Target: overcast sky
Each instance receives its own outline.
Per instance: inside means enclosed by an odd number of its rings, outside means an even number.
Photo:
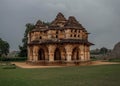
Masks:
[[[35,24],[37,20],[41,20],[50,22],[54,19],[58,12],[62,12],[65,16],[67,18],[70,16],[75,16],[78,21],[91,33],[89,36],[89,41],[95,44],[95,46],[92,46],[92,49],[99,48],[104,47],[102,46],[109,48],[113,48],[116,43],[120,41],[120,0],[0,0],[0,37],[5,40],[10,44],[10,49],[13,50],[19,50],[18,45],[21,45],[22,43],[21,41],[24,35],[25,28],[25,24],[27,23],[31,23]]]

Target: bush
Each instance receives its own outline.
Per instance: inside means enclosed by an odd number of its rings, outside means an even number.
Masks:
[[[12,58],[0,57],[0,61],[24,61],[28,59],[25,57],[20,57]]]
[[[98,60],[96,57],[93,56],[89,58],[92,60],[93,61]]]

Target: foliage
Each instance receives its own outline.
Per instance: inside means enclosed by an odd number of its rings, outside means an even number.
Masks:
[[[11,58],[0,57],[0,61],[9,61],[7,62],[12,61],[24,61],[28,58],[25,57],[21,57],[23,58],[20,57],[17,57]]]
[[[22,57],[27,57],[27,42],[28,40],[27,35],[30,31],[34,29],[35,27],[33,24],[29,23],[27,24],[26,25],[26,29],[24,34],[24,38],[22,40],[23,45],[21,46],[19,46],[20,51],[19,56]]]
[[[93,66],[89,66],[71,67],[63,67],[55,68],[37,69],[27,69],[17,68],[14,70],[3,70],[1,66],[0,69],[0,86],[119,86],[120,84],[120,65],[118,64],[116,65],[109,65]]]
[[[100,50],[100,54],[106,54],[108,51],[108,49],[104,47],[103,46]]]
[[[96,50],[92,50],[91,49],[90,54],[97,55],[100,53],[100,49],[94,49]]]
[[[103,48],[92,50],[89,52],[94,55],[98,55],[103,54],[101,55],[105,54],[104,55],[110,52],[110,50],[105,47],[101,47]]]
[[[0,56],[4,54],[5,55],[7,55],[9,52],[9,47],[10,47],[8,43],[9,42],[3,41],[0,37]]]

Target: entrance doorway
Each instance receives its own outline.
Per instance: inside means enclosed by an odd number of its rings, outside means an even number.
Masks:
[[[40,49],[39,52],[38,60],[45,60],[45,53],[43,49]]]
[[[79,60],[79,49],[78,48],[74,48],[72,54],[72,60]]]
[[[54,53],[54,60],[61,60],[61,53],[59,49],[60,48],[56,48],[55,52]]]

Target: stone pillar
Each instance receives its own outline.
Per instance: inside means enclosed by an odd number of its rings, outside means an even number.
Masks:
[[[90,48],[89,50],[90,47],[88,45],[87,50],[87,60],[90,60]]]
[[[87,49],[88,49],[86,45],[84,45],[84,57],[86,62],[88,59],[88,53]]]
[[[30,49],[30,57],[32,61],[33,59],[33,45]]]
[[[45,60],[49,60],[48,53],[49,52],[45,51]]]
[[[28,60],[30,61],[34,60],[32,59],[33,57],[33,50],[32,46],[28,46]]]
[[[71,33],[69,29],[66,29],[65,32],[65,36],[66,38],[70,38],[70,33]]]
[[[85,60],[85,56],[84,58],[85,54],[84,56],[85,52],[84,54],[85,51],[84,50],[84,45],[82,45],[79,47],[81,51],[80,53],[81,61],[84,61]]]
[[[54,61],[54,57],[55,45],[50,45],[48,46],[49,56],[49,60],[50,62]]]
[[[38,61],[38,48],[39,50],[38,46],[34,46],[33,49],[33,61]]]
[[[81,59],[81,49],[79,45],[79,57],[78,55],[79,59],[80,61]]]
[[[65,60],[65,52],[62,51],[61,54],[61,60]]]
[[[71,61],[72,51],[72,45],[67,45],[65,46],[66,52],[66,58],[68,62]]]
[[[88,50],[88,46],[85,45],[85,55],[84,53],[85,57],[85,61],[89,60],[88,59],[88,52],[89,54]]]
[[[84,55],[84,60],[87,61],[87,52],[85,50]]]
[[[84,61],[84,54],[85,53],[81,52],[81,61]]]
[[[90,60],[90,52],[88,52],[88,60]]]
[[[48,32],[48,39],[51,39],[52,37],[52,31],[50,29]]]

